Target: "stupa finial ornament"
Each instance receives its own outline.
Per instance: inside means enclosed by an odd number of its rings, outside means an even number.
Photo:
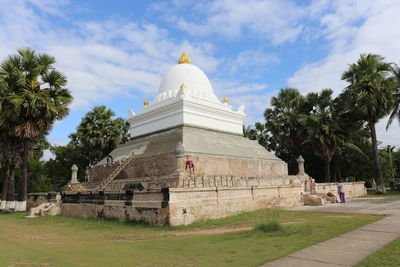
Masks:
[[[189,57],[185,51],[184,50],[178,62],[180,64],[191,64],[191,61]]]

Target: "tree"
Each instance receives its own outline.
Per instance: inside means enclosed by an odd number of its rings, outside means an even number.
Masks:
[[[389,128],[395,118],[397,117],[397,118],[400,123],[400,67],[396,65],[393,65],[392,70],[393,77],[394,81],[394,92],[395,104],[393,105],[393,109],[389,118],[386,128],[387,129]]]
[[[45,162],[45,166],[46,174],[43,176],[47,177],[50,183],[54,190],[58,190],[68,183],[71,177],[71,166],[75,163],[78,167],[78,177],[83,177],[85,169],[89,164],[89,160],[85,156],[81,148],[71,143],[65,146],[54,146],[49,149],[53,153],[54,157]]]
[[[254,128],[251,128],[251,126],[247,126],[247,127],[243,126],[243,132],[244,136],[249,138],[251,140],[257,140],[259,144],[266,148],[266,149],[271,150],[274,148],[274,144],[265,126],[265,124],[258,122],[256,122]]]
[[[18,193],[18,201],[20,205],[16,210],[26,210],[28,165],[29,154],[32,150],[34,145],[44,136],[48,133],[54,122],[63,118],[68,114],[68,106],[72,101],[72,97],[69,90],[65,88],[67,81],[65,75],[58,71],[54,68],[55,58],[46,54],[37,54],[33,49],[28,48],[18,50],[18,54],[10,56],[1,63],[0,78],[0,85],[6,93],[2,95],[0,110],[0,129],[7,131],[7,138],[13,138],[18,140],[22,149],[20,153],[22,161],[21,174],[21,181]],[[9,165],[8,167],[10,174],[16,166],[16,165]],[[6,195],[10,196],[12,190]],[[20,157],[12,156],[16,159]]]
[[[77,127],[77,132],[68,136],[72,139],[71,144],[80,147],[84,157],[87,159],[90,164],[94,164],[98,162],[111,152],[118,144],[123,143],[129,140],[129,123],[121,118],[112,119],[115,114],[112,110],[108,109],[104,106],[96,106],[82,118],[81,124]]]
[[[391,111],[393,104],[393,88],[394,82],[390,75],[391,65],[384,62],[384,58],[378,55],[372,54],[361,54],[360,58],[355,64],[350,64],[348,69],[342,75],[342,80],[348,81],[349,85],[345,90],[343,94],[347,94],[351,97],[354,108],[368,124],[370,131],[372,143],[377,185],[377,193],[385,193],[384,179],[382,173],[381,165],[379,159],[377,144],[377,139],[375,125],[381,118],[387,115]]]
[[[304,114],[300,115],[299,121],[304,128],[308,136],[306,140],[310,145],[311,148],[314,152],[325,160],[325,182],[330,182],[330,163],[335,153],[336,153],[344,139],[343,133],[338,120],[338,114],[335,114],[334,102],[332,98],[332,90],[326,89],[319,93],[311,93],[307,95],[306,100],[312,108],[312,111],[308,114]]]
[[[385,149],[382,149],[379,151],[381,163],[384,168],[383,169],[383,175],[386,181],[394,181],[396,174],[396,170],[394,165],[393,156],[395,148],[394,146],[387,145]]]
[[[311,109],[306,104],[305,99],[298,91],[297,89],[291,88],[285,88],[280,91],[277,97],[273,97],[271,100],[271,108],[267,108],[264,113],[266,130],[271,133],[271,137],[272,143],[276,144],[275,149],[279,157],[285,159],[286,156],[289,163],[289,168],[291,173],[297,173],[297,166],[296,159],[300,154],[301,148],[306,137],[298,119],[300,114],[305,114]]]
[[[251,125],[245,126],[243,124],[243,135],[244,137],[248,137],[251,140],[256,140],[256,136],[257,134],[255,129],[253,129]]]

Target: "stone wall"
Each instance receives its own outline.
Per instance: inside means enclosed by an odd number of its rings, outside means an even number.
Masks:
[[[240,135],[232,134],[188,126],[178,127],[136,138],[129,142],[119,146],[110,153],[116,164],[110,167],[106,165],[106,159],[102,160],[90,170],[89,177],[90,182],[100,181],[108,177],[116,167],[134,151],[135,159],[114,179],[131,179],[142,180],[148,177],[154,178],[160,181],[165,178],[169,180],[168,176],[175,175],[180,171],[184,170],[187,158],[194,161],[196,175],[203,175],[249,177],[263,177],[288,176],[287,164],[283,161],[274,156],[258,143]]]
[[[293,184],[284,186],[266,186],[232,187],[176,188],[157,190],[128,191],[124,193],[63,193],[62,197],[61,214],[64,215],[85,218],[104,218],[122,221],[133,221],[156,225],[173,225],[188,224],[196,221],[214,218],[220,218],[236,214],[241,212],[274,207],[290,207],[302,205],[302,194],[303,186],[299,184]]]
[[[353,198],[365,195],[367,194],[367,191],[365,186],[365,182],[346,182],[345,184],[344,182],[346,192],[345,196],[347,197],[345,198]],[[326,194],[329,192],[333,193],[334,195],[338,197],[337,190],[337,183],[315,183],[315,189],[316,193],[319,193]]]
[[[26,205],[26,209],[28,212],[31,208],[36,207],[43,203],[48,202],[56,202],[56,198],[57,192],[51,192],[47,193],[39,192],[37,193],[28,193],[28,196]],[[1,202],[1,193],[0,195],[0,204]]]
[[[125,179],[129,178],[142,180],[148,178],[154,179],[154,177],[161,177],[168,176],[175,173],[177,164],[175,154],[167,154],[165,155],[135,159],[114,179]],[[90,182],[96,182],[101,181],[109,176],[118,166],[118,163],[110,167],[104,164],[102,165],[96,165],[90,170],[89,179]]]
[[[218,176],[223,175],[229,176],[250,177],[277,176],[281,176],[288,175],[288,170],[286,162],[279,160],[273,160],[251,159],[239,158],[219,157],[190,154],[183,158],[183,160],[189,159],[193,160],[195,167],[195,173],[199,175],[214,175]]]
[[[198,188],[174,188],[169,190],[169,225],[189,224],[195,221],[216,218],[220,218],[240,213],[240,212],[275,207],[290,207],[302,205],[302,195],[303,185],[288,185],[286,186],[271,186],[249,187],[220,187]]]
[[[147,190],[136,192],[129,191],[125,193],[110,193],[104,194],[98,193],[94,194],[90,193],[63,193],[62,198],[61,213],[62,215],[79,217],[84,218],[101,218],[112,219],[122,221],[128,221],[141,222],[153,225],[168,225],[168,189],[163,190]]]
[[[56,202],[56,197],[57,193],[55,192],[51,192],[49,193],[28,193],[27,206],[27,208],[28,212],[31,208],[36,207],[43,203],[48,202]]]
[[[106,192],[123,192],[131,186],[139,186],[147,189],[174,188],[188,188],[211,187],[222,187],[271,186],[299,184],[303,184],[308,179],[308,175],[278,176],[250,177],[246,177],[222,175],[201,175],[199,174],[191,175],[187,172],[184,171],[170,175],[152,177],[148,177],[124,179],[117,179],[112,181],[105,189]],[[94,184],[88,183],[82,183],[89,188],[95,188]]]
[[[156,157],[135,159],[114,179],[116,180],[128,180],[142,182],[148,188],[156,188],[158,183],[162,187],[173,187],[177,186],[178,178],[177,160],[183,161],[179,165],[184,166],[187,159],[193,160],[195,167],[195,177],[220,177],[246,177],[247,179],[256,178],[270,178],[274,177],[280,179],[282,178],[287,179],[287,164],[282,161],[276,161],[254,160],[234,158],[225,158],[206,156],[200,156],[190,155],[177,159],[175,155],[165,155]],[[109,167],[105,165],[97,165],[90,170],[90,182],[100,182],[111,174],[118,165]],[[188,174],[182,169],[184,175]]]
[[[302,184],[308,179],[308,175],[278,176],[265,176],[261,177],[253,176],[241,176],[219,175],[198,174],[189,176],[187,173],[185,173],[179,177],[179,188],[187,188],[210,187],[240,187],[263,186],[273,186],[297,184]]]

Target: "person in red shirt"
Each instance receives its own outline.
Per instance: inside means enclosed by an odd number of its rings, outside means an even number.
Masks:
[[[191,176],[193,172],[194,175],[194,164],[192,160],[188,159],[186,161],[185,168],[186,172],[189,168],[189,172]]]

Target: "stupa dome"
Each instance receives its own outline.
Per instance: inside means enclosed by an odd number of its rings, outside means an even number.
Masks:
[[[179,60],[180,63],[171,67],[163,78],[160,85],[158,93],[156,97],[155,102],[161,102],[165,100],[176,96],[178,92],[181,87],[185,87],[185,91],[192,97],[199,98],[213,102],[220,102],[214,93],[213,89],[209,80],[204,72],[198,67],[189,63],[190,61],[185,52]],[[187,56],[186,63],[182,58]]]
[[[211,84],[205,73],[199,68],[191,63],[189,56],[184,51],[177,64],[171,67],[163,78],[160,85],[158,93],[153,102],[149,102],[146,100],[140,114],[130,113],[128,121],[131,125],[130,131],[132,137],[137,137],[163,130],[183,126],[181,125],[192,126],[241,135],[243,134],[243,120],[245,117],[243,104],[237,111],[233,111],[226,97],[223,104],[215,95]]]

